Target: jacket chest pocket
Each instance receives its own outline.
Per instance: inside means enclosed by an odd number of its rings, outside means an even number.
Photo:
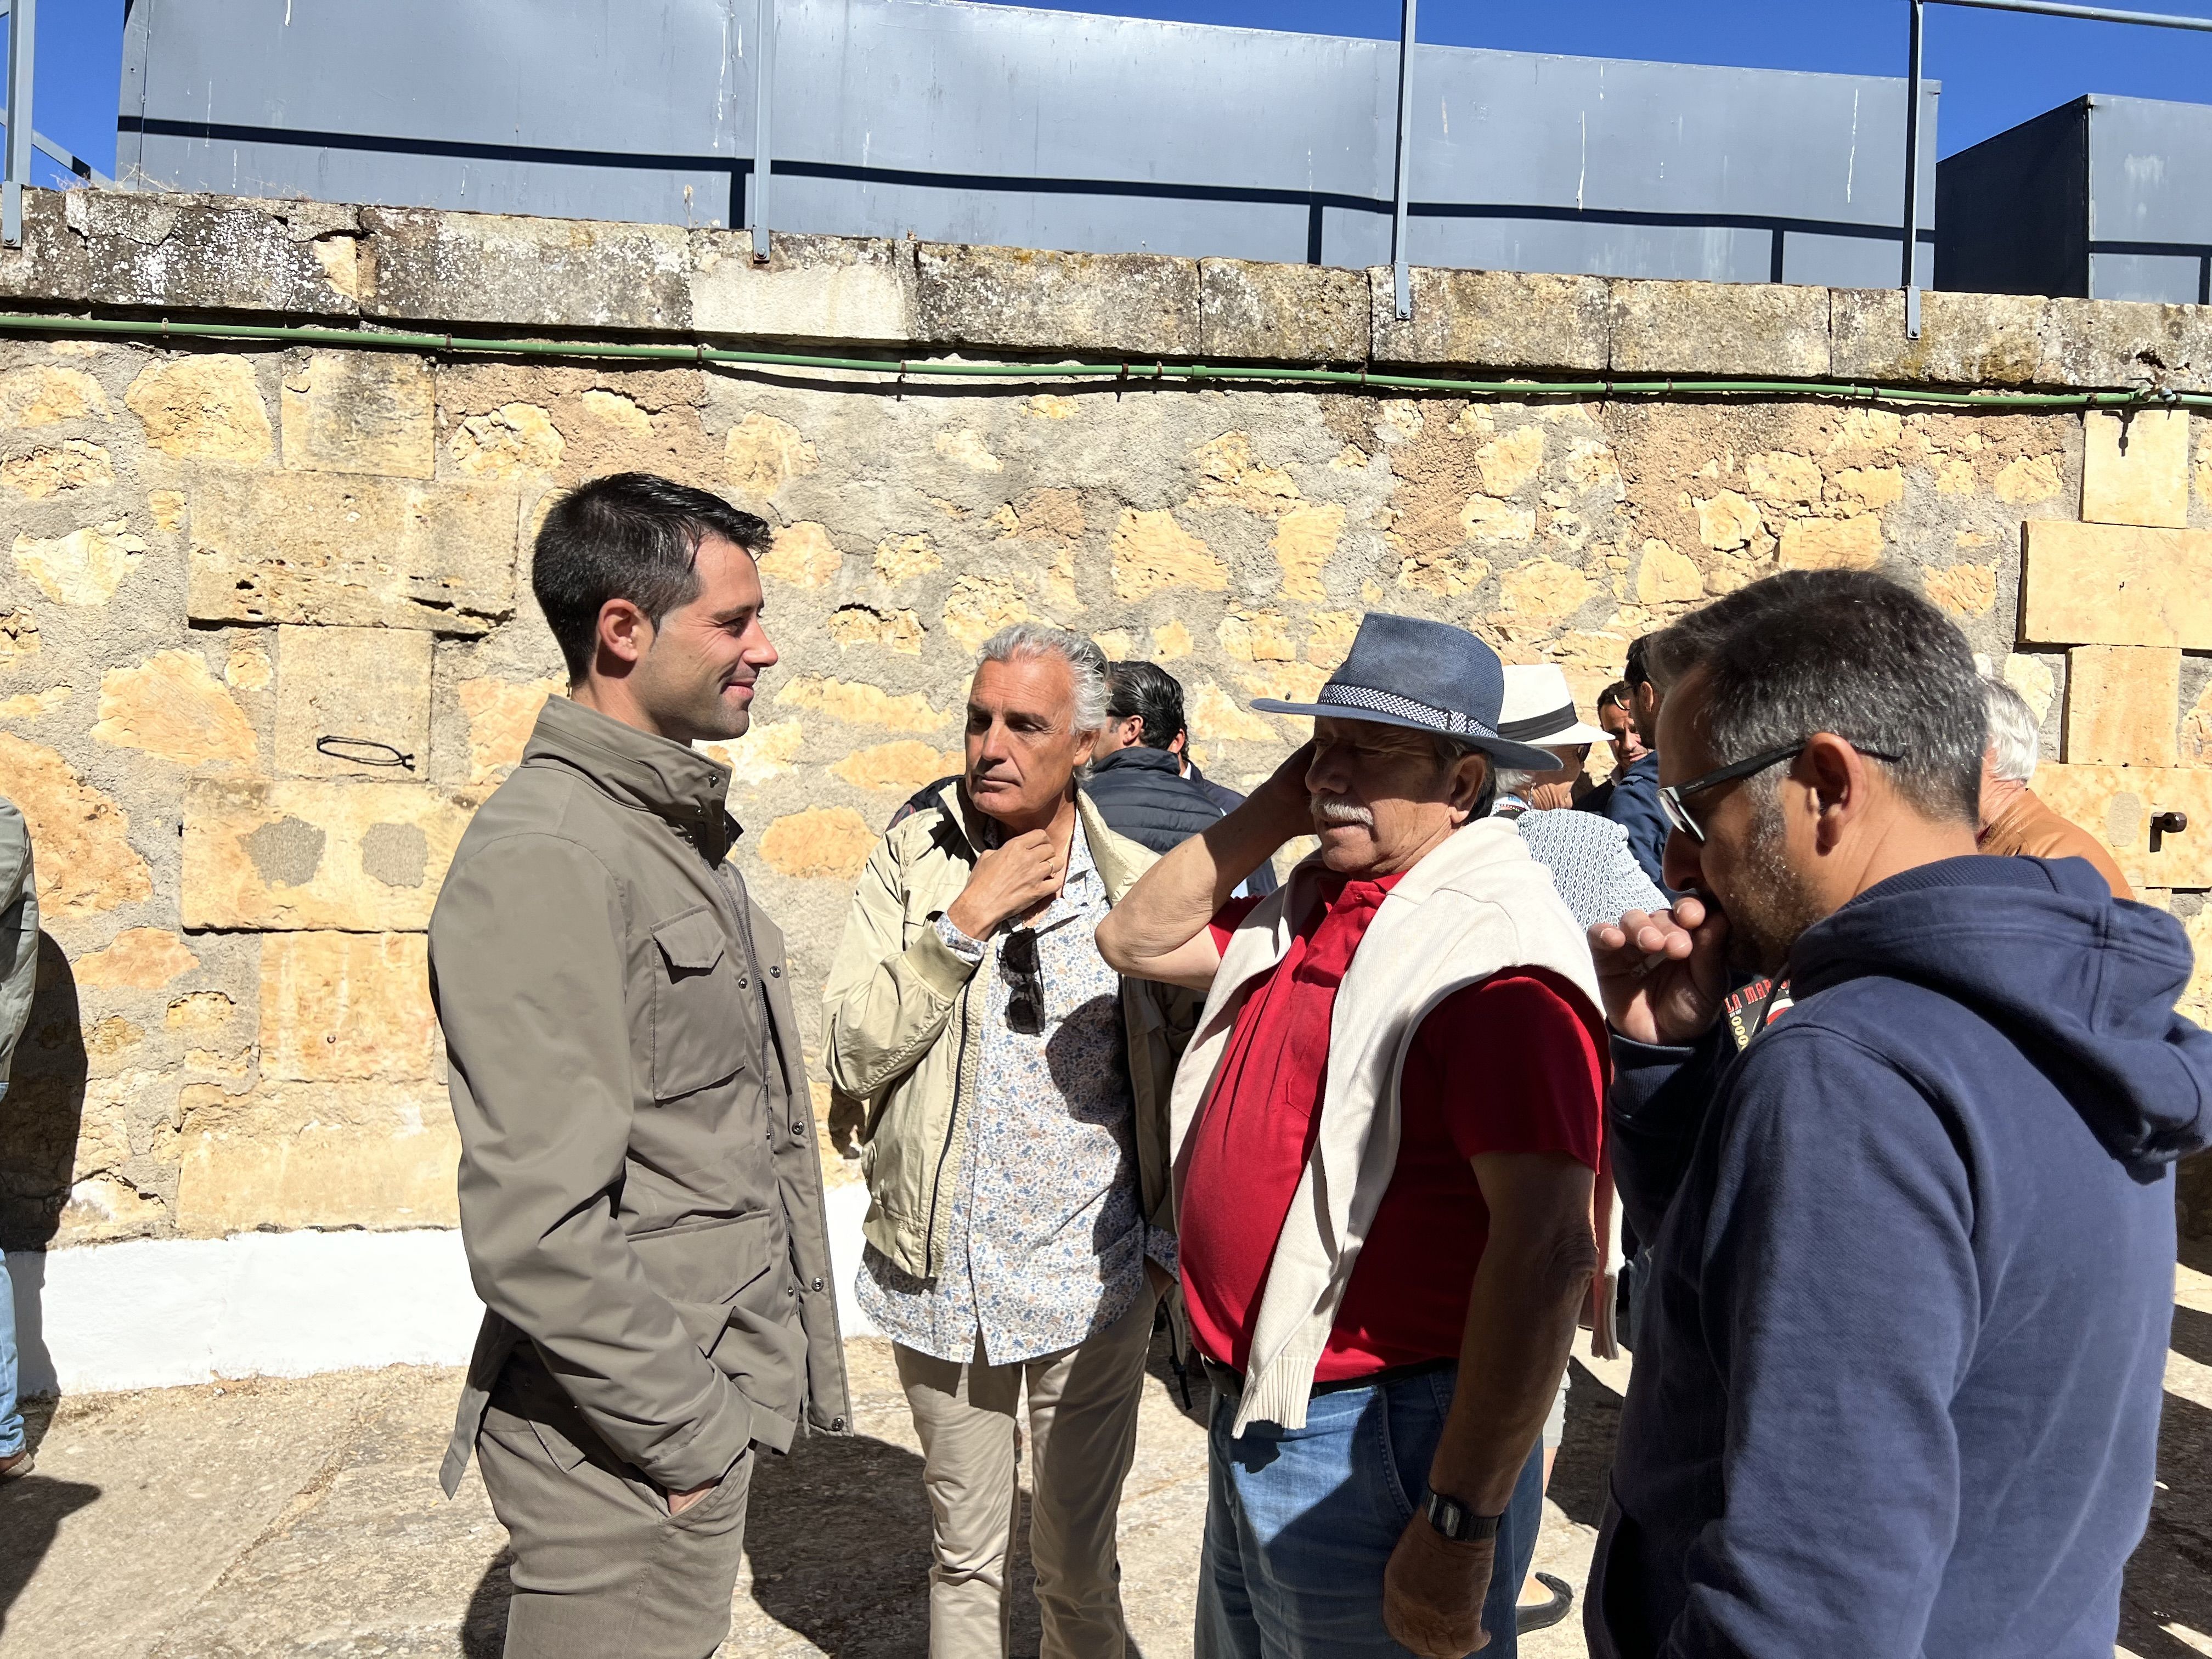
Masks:
[[[751,993],[744,969],[716,913],[703,905],[678,915],[653,929],[654,975],[651,1073],[652,1092],[656,1101],[672,1100],[726,1081],[745,1067],[754,1032],[745,999]]]

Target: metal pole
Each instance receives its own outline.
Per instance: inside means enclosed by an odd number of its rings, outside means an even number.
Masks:
[[[749,216],[753,261],[757,264],[767,264],[771,255],[769,203],[772,170],[771,150],[771,112],[777,0],[757,0],[753,94],[756,118],[752,181]]]
[[[11,247],[22,245],[22,189],[32,175],[33,145],[33,84],[36,23],[36,0],[14,0],[9,18],[8,88],[8,115],[4,143],[4,167],[0,167],[0,242]]]
[[[1396,319],[1408,321],[1413,314],[1407,250],[1407,231],[1410,164],[1409,145],[1413,94],[1413,61],[1415,41],[1417,0],[1403,0],[1402,10],[1395,173],[1395,201],[1392,246]]]
[[[1906,337],[1910,339],[1918,339],[1921,330],[1921,290],[1917,281],[1917,261],[1920,125],[1923,58],[1923,0],[1911,0],[1908,88],[1905,131],[1904,241],[1901,283],[1905,301]]]
[[[2093,21],[2146,25],[2212,33],[2212,18],[2149,13],[2056,3],[2051,0],[1930,0],[1936,3]]]

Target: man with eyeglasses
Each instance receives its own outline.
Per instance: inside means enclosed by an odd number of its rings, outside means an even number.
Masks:
[[[1984,696],[1964,636],[1927,601],[1871,572],[1790,572],[1744,589],[1656,639],[1650,664],[1665,687],[1659,747],[1674,908],[1590,930],[1618,1067],[1607,1111],[1619,1193],[1654,1258],[1585,1617],[1595,1658],[1868,1654],[2104,1659],[2114,1648],[2122,1572],[2148,1516],[2171,1307],[2175,1227],[2170,1164],[2212,1139],[2212,1039],[2172,1012],[2192,963],[2181,927],[2161,911],[2118,902],[2087,861],[1977,855]],[[1721,1018],[1735,973],[1786,980],[1795,1004],[1739,1040]]]
[[[1155,856],[1109,830],[1077,779],[1109,717],[1106,662],[1081,635],[1023,623],[987,641],[968,695],[965,774],[888,831],[862,873],[824,994],[824,1050],[832,1085],[863,1103],[862,1165],[871,1197],[856,1290],[860,1306],[890,1338],[923,1450],[934,1532],[929,1627],[932,1659],[1003,1659],[1010,1610],[1008,1565],[1018,1497],[1016,1412],[1027,1391],[1032,1493],[1031,1547],[1046,1659],[1120,1659],[1127,1649],[1115,1534],[1156,1308],[1177,1269],[1167,1148],[1169,1085],[1196,1010],[1188,994],[1118,976],[1096,951],[1093,932]]]

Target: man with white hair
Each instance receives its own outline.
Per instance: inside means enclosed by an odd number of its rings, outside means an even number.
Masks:
[[[933,1659],[1003,1659],[1010,1607],[1007,1564],[1018,1499],[1016,1411],[1026,1386],[1031,1452],[1032,1540],[1044,1659],[1121,1659],[1126,1650],[1115,1532],[1156,1306],[1177,1268],[1168,1160],[1168,1091],[1195,1005],[1185,994],[1117,976],[1095,949],[1092,933],[1154,856],[1109,829],[1077,779],[1109,717],[1106,663],[1095,644],[1064,630],[1024,623],[986,642],[967,699],[965,773],[890,830],[863,871],[824,993],[824,1050],[832,1085],[864,1103],[862,1167],[871,1197],[856,1291],[860,1306],[890,1338],[922,1448],[933,1524],[930,1650]]]
[[[2039,761],[2039,739],[2035,717],[2021,694],[2002,680],[1984,675],[1983,682],[1988,719],[1988,740],[1984,757],[1979,805],[1978,850],[1986,854],[2046,858],[2079,857],[2094,866],[2118,899],[2132,899],[2132,890],[2107,848],[2097,839],[2054,811],[2029,787]]]

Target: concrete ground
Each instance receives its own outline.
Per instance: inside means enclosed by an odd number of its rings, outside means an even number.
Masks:
[[[78,1659],[402,1659],[433,1655],[486,1659],[501,1652],[507,1591],[502,1536],[473,1471],[454,1502],[443,1500],[435,1477],[460,1378],[453,1370],[399,1367],[293,1380],[273,1379],[35,1402],[29,1413],[39,1471],[0,1492],[0,1655]],[[914,1434],[882,1340],[851,1343],[858,1434],[803,1442],[789,1460],[765,1460],[757,1476],[728,1656],[920,1659],[926,1655],[927,1512]],[[2150,1659],[2212,1655],[2212,1278],[2184,1269],[2153,1523],[2130,1572],[2120,1653]],[[1187,1656],[1205,1491],[1204,1432],[1180,1407],[1161,1352],[1156,1351],[1121,1523],[1125,1598],[1137,1652],[1150,1659]],[[1583,1356],[1573,1368],[1567,1437],[1554,1478],[1536,1565],[1580,1586],[1589,1565],[1627,1368]],[[1583,1659],[1578,1607],[1576,1618],[1522,1643],[1529,1659]],[[1015,1620],[1014,1653],[1037,1653],[1036,1607],[1024,1588]]]

